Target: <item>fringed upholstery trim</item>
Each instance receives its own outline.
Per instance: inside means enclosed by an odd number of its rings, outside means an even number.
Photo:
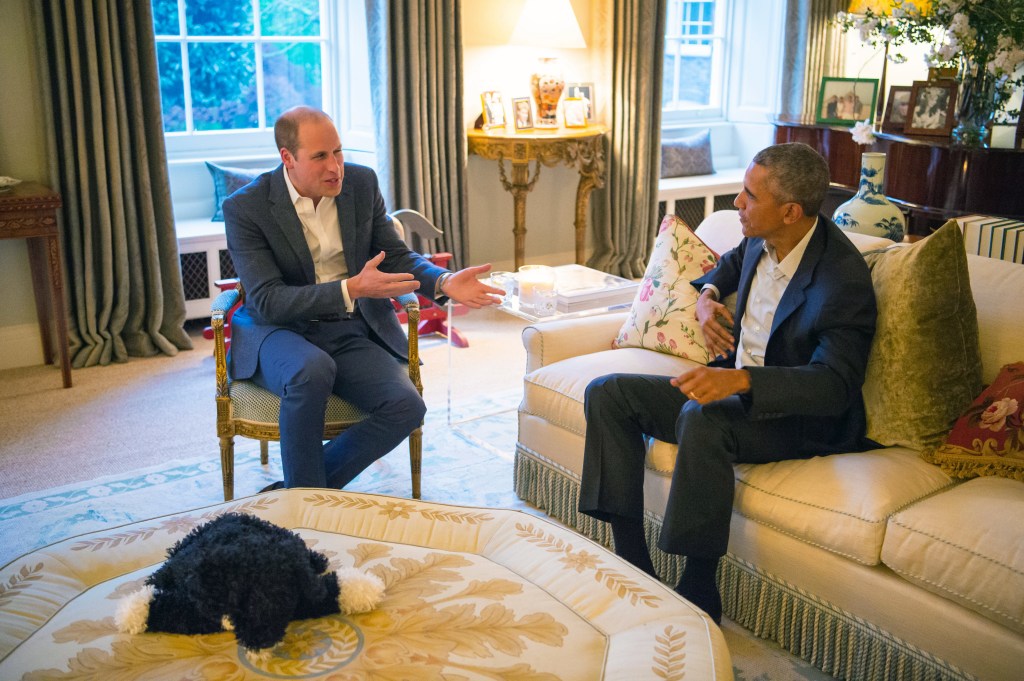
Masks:
[[[792,586],[738,558],[728,554],[720,564],[718,577],[725,615],[759,637],[776,641],[784,649],[839,679],[868,679],[884,681],[978,681],[974,677],[866,621]],[[611,544],[610,530],[606,524],[578,512],[579,483],[570,473],[517,445],[514,470],[515,491],[519,497],[587,536],[607,546]],[[663,580],[670,585],[678,582],[685,561],[682,557],[664,553],[656,548],[662,519],[647,510],[645,516],[645,533],[655,567]]]

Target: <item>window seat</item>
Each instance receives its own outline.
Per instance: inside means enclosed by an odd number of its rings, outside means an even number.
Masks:
[[[732,200],[742,188],[745,168],[726,168],[710,174],[659,179],[658,200],[659,204],[664,202],[664,214],[674,213],[691,225],[696,225],[716,210],[733,209]]]
[[[218,280],[237,276],[227,251],[224,222],[215,222],[208,218],[175,218],[175,225],[183,285],[185,296],[186,319],[208,318],[211,302],[221,292],[214,283]]]

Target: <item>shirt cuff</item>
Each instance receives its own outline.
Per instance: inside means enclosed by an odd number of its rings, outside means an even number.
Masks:
[[[349,314],[353,313],[355,309],[354,303],[349,293],[347,285],[347,279],[342,279],[340,283],[345,305],[346,311]]]
[[[708,283],[703,285],[700,291],[702,295],[704,291],[709,290],[711,291],[716,301],[720,301],[721,297],[719,289],[713,284]]]

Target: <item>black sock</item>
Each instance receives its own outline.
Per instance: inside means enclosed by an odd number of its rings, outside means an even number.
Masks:
[[[617,518],[610,522],[614,541],[614,548],[617,555],[623,558],[648,574],[657,578],[656,572],[651,559],[644,531],[642,519],[624,518]]]
[[[720,557],[687,556],[684,572],[675,590],[682,596],[706,612],[717,624],[721,624],[722,610],[721,599],[715,578]]]

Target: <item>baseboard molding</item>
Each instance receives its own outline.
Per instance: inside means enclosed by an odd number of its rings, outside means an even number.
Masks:
[[[0,345],[4,350],[0,355],[0,370],[43,364],[44,360],[42,349],[42,343],[38,324],[29,323],[4,326],[0,326]]]

